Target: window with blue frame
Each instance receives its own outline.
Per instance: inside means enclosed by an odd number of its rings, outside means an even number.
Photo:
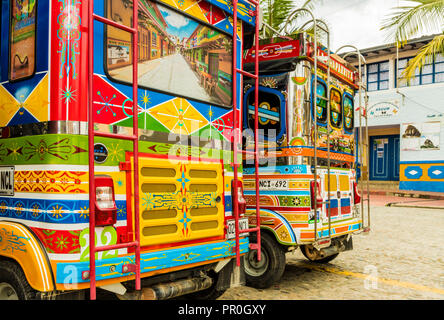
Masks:
[[[262,88],[259,90],[258,123],[258,128],[264,137],[277,137],[281,131],[281,115],[282,99],[277,94],[279,91],[267,88]],[[253,89],[248,96],[248,128],[252,129],[255,128],[255,111],[254,102],[255,92]]]
[[[354,112],[353,105],[354,103],[352,97],[347,94],[344,95],[343,106],[343,114],[344,122],[343,126],[346,131],[350,131],[353,129],[354,123]]]
[[[367,65],[367,90],[370,91],[385,90],[389,88],[389,61],[385,61],[381,62],[373,63]]]
[[[434,83],[444,82],[444,56],[441,54],[437,54],[431,59],[426,61],[426,63],[421,70],[417,69],[415,72],[415,76],[408,81],[406,79],[402,79],[402,74],[407,66],[409,61],[414,57],[403,58],[398,60],[397,67],[397,83],[398,87],[414,86],[418,85],[422,85]]]
[[[336,128],[341,128],[342,120],[342,98],[341,93],[337,90],[335,89],[331,89],[330,94],[330,115],[331,125]]]
[[[315,113],[316,111],[317,122],[320,123],[325,124],[327,119],[327,91],[326,87],[324,83],[318,81],[316,90],[317,90],[316,104]]]

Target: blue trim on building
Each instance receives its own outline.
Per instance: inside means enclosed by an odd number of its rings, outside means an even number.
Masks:
[[[440,192],[444,192],[444,182],[442,181],[400,181],[399,185],[399,189],[401,190],[414,191],[421,191]]]

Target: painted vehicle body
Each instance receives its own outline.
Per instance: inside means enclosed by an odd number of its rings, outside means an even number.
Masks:
[[[88,48],[88,1],[29,0],[29,1],[1,1],[1,37],[10,41],[1,41],[0,99],[0,172],[2,176],[0,196],[0,261],[5,258],[12,259],[20,265],[31,288],[49,297],[61,291],[88,289],[89,247],[88,138],[87,126],[88,84],[88,50],[94,50],[93,103],[97,131],[132,134],[132,84],[126,73],[131,66],[131,42],[126,35],[98,22],[94,24],[94,48]],[[232,30],[230,6],[219,0],[201,1],[188,0],[179,2],[163,0],[157,2],[139,1],[140,13],[145,22],[139,24],[139,77],[143,76],[174,54],[183,61],[183,68],[191,65],[194,52],[207,48],[213,58],[199,56],[200,69],[190,69],[201,97],[174,87],[152,87],[152,82],[139,80],[138,99],[140,184],[140,210],[141,278],[179,271],[200,269],[207,272],[220,262],[233,261],[235,241],[227,237],[226,224],[232,218],[231,185],[233,170],[230,165],[233,106],[231,96],[228,53],[221,56],[220,48],[229,47]],[[131,141],[98,137],[94,140],[95,173],[112,178],[113,198],[116,208],[114,224],[96,227],[96,245],[112,245],[131,241],[134,237],[132,194],[134,189],[132,172],[125,170],[125,164],[133,161]],[[96,277],[99,287],[134,279],[134,271],[123,267],[134,262],[134,249],[117,249],[96,253]],[[130,26],[130,2],[123,0],[95,0],[93,13]],[[233,45],[242,47],[243,25],[253,23],[250,5],[241,1],[239,5],[238,40]],[[241,254],[248,252],[249,238],[244,236],[239,241]],[[190,35],[193,28],[195,35],[179,38],[179,29]],[[176,74],[180,79],[176,83],[187,82],[183,74]],[[236,63],[241,67],[241,49]],[[217,65],[215,58],[218,54],[221,61]],[[178,148],[177,141],[184,142]]]
[[[261,224],[264,234],[268,232],[284,251],[291,250],[299,246],[303,248],[315,246],[319,249],[335,245],[344,250],[351,249],[351,234],[362,231],[362,219],[358,209],[360,198],[356,188],[355,157],[356,146],[353,124],[353,104],[354,96],[358,88],[356,71],[347,66],[337,57],[333,56],[330,62],[330,88],[327,89],[327,69],[325,63],[319,62],[316,76],[313,65],[313,43],[302,35],[292,40],[263,40],[259,50],[260,64],[260,72],[259,119],[263,154],[259,170],[259,195],[261,211]],[[255,171],[250,158],[244,157],[244,181],[245,195],[250,215],[255,204],[256,198],[254,175]],[[315,75],[318,83],[318,95],[327,98],[327,90],[331,90],[330,143],[330,151],[327,150],[327,108],[322,99],[313,99]],[[254,88],[253,82],[244,82],[244,105],[251,105],[250,93]],[[252,128],[253,116],[251,112],[243,112],[244,130]],[[327,160],[330,156],[330,220],[328,214],[328,175]],[[251,48],[246,54],[244,61],[246,70],[256,53]],[[245,134],[245,149],[251,148],[251,137]],[[318,168],[316,178],[313,169],[314,165],[315,145]],[[324,47],[318,47],[318,57],[327,56]],[[317,138],[314,137],[314,116],[317,116]],[[318,182],[318,195],[313,195],[313,184]],[[315,235],[314,217],[317,221]],[[321,243],[322,238],[330,240]]]

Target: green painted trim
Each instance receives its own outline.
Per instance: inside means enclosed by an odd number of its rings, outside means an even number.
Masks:
[[[84,135],[54,134],[47,134],[12,138],[0,140],[0,164],[7,165],[36,164],[60,164],[83,165],[88,164],[88,137]],[[182,149],[173,144],[149,142],[150,141],[139,141],[139,152],[144,153],[162,155],[167,155],[171,152],[172,155],[182,155],[202,158],[228,160],[231,164],[233,155],[232,150],[225,150],[197,147],[192,147],[186,146]],[[104,163],[96,165],[111,166],[117,166],[120,162],[125,161],[125,151],[132,151],[132,141],[96,137],[96,143],[103,143],[108,149],[108,158]]]

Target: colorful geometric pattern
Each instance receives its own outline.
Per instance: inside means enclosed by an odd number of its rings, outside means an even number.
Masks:
[[[89,223],[89,200],[66,200],[44,199],[6,198],[1,197],[0,200],[0,217],[12,218],[30,221],[41,222],[56,224],[61,223],[66,224]],[[127,215],[126,205],[126,201],[116,200],[117,212],[117,220],[125,220]]]
[[[416,190],[438,192],[444,192],[444,163],[432,161],[428,162],[426,161],[423,163],[400,163],[400,182],[399,186],[400,190]]]
[[[79,136],[69,135],[45,135],[43,136],[31,136],[20,138],[15,138],[4,140],[0,140],[0,162],[5,162],[9,164],[25,164],[42,162],[47,163],[52,163],[56,160],[61,160],[66,161],[69,159],[73,160],[76,156],[83,155],[87,155],[86,145],[81,147],[76,145],[79,138]],[[88,142],[84,139],[85,144]]]
[[[173,99],[149,109],[149,114],[152,116],[167,128],[172,133],[189,135],[200,129],[208,124],[208,120],[188,101],[182,98],[173,98]]]
[[[68,171],[15,171],[14,178],[14,188],[15,192],[30,192],[53,193],[88,193],[88,172]]]
[[[186,247],[174,248],[152,252],[141,253],[141,273],[145,273],[170,268],[177,267],[193,263],[197,263],[212,260],[216,257],[221,258],[231,257],[235,256],[234,248],[236,242],[232,240],[230,241],[221,241],[213,243],[201,244]],[[82,272],[89,270],[89,261],[83,262],[60,262],[57,264],[56,279],[56,283],[60,284],[67,283],[82,283],[90,281],[82,279]],[[134,254],[129,256],[119,257],[103,260],[98,260],[96,266],[96,280],[100,280],[116,278],[135,274],[133,273],[122,273],[122,268],[116,267],[111,272],[110,265],[119,266],[134,263]],[[248,252],[249,243],[248,238],[241,238],[239,243],[241,255]],[[76,269],[68,275],[64,272],[66,265]],[[71,275],[78,275],[73,279]]]
[[[0,253],[6,254],[7,253],[13,254],[15,250],[16,251],[19,251],[26,252],[26,244],[24,241],[28,242],[29,239],[24,237],[19,236],[15,234],[14,235],[14,230],[9,231],[5,228],[0,228]]]
[[[35,75],[30,79],[24,82],[0,85],[0,127],[7,126],[30,123],[46,121],[48,120],[48,110],[49,106],[48,91],[48,77],[46,73]]]

